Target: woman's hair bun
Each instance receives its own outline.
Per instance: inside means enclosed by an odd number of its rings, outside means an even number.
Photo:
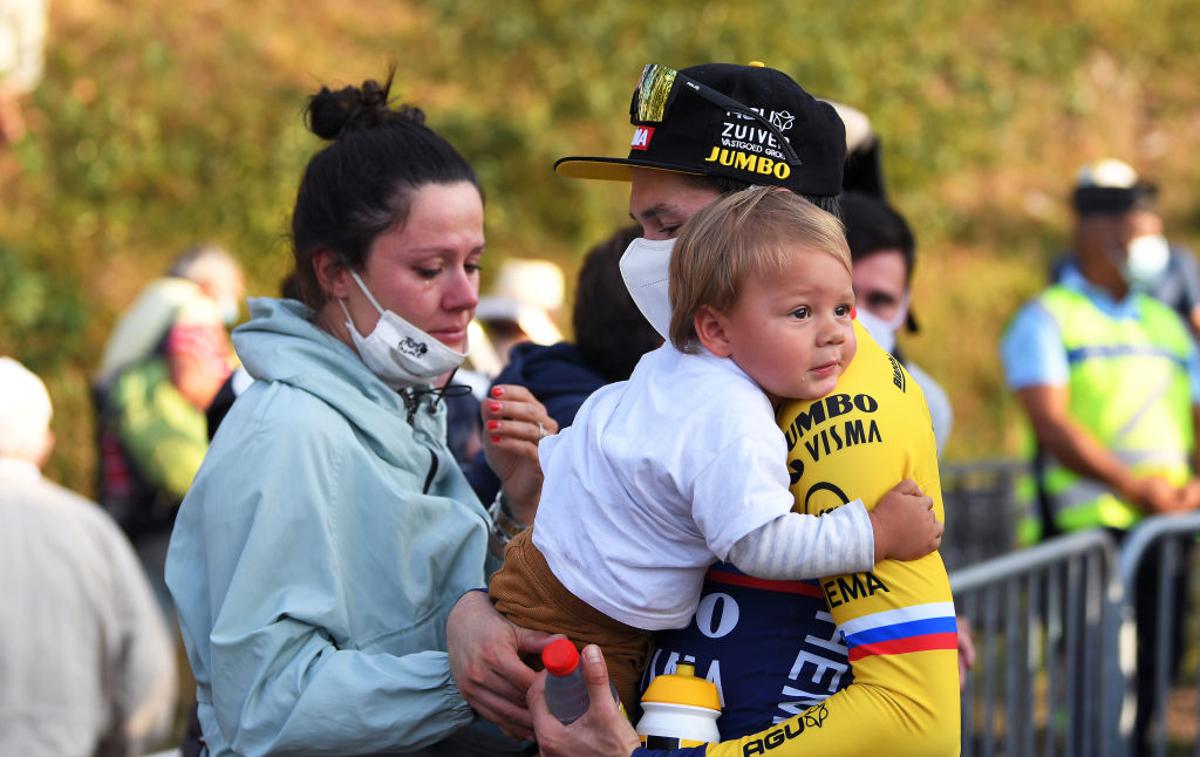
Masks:
[[[323,86],[318,93],[310,97],[306,110],[306,122],[310,130],[319,137],[326,140],[336,140],[348,131],[374,128],[400,122],[425,125],[425,114],[419,108],[405,104],[393,109],[387,100],[394,76],[390,73],[383,85],[374,80],[367,80],[359,87],[348,86],[336,91]]]

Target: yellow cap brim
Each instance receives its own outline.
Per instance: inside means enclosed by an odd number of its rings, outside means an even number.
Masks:
[[[631,182],[631,168],[635,167],[668,172],[695,175],[704,175],[704,173],[685,167],[653,161],[640,161],[635,159],[591,157],[564,157],[555,162],[554,167],[555,172],[563,176],[580,179]]]

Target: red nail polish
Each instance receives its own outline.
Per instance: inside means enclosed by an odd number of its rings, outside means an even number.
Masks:
[[[498,436],[491,436],[490,439],[492,443],[499,443],[500,441],[500,437]]]
[[[493,431],[497,430],[500,426],[500,422],[496,420],[489,420],[486,425],[488,430]]]
[[[489,410],[496,413],[500,412],[501,408],[501,402],[489,402]]]
[[[491,393],[492,397],[503,397],[504,391],[502,387],[497,386],[492,388]]]
[[[851,320],[856,319],[857,314],[856,311],[856,307],[852,307],[850,314]]]

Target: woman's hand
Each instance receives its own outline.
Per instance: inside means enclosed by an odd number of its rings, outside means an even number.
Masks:
[[[558,425],[549,415],[543,405],[524,387],[513,385],[497,385],[490,390],[489,397],[480,404],[484,428],[484,450],[489,465],[499,477],[513,517],[519,522],[527,524],[532,522],[541,490],[542,476],[537,449],[538,442],[544,437],[558,432]]]
[[[519,654],[538,654],[553,636],[514,625],[496,611],[486,593],[471,590],[458,600],[447,619],[447,646],[452,674],[460,693],[479,715],[494,723],[510,738],[524,740],[533,738],[531,716],[526,707],[526,691],[534,680],[536,674],[520,660]]]
[[[603,655],[596,645],[588,645],[584,649],[581,657],[590,700],[589,710],[569,726],[564,726],[549,711],[545,698],[546,672],[539,673],[528,692],[528,704],[542,757],[629,757],[640,745],[639,739],[628,719],[618,708],[611,691]]]

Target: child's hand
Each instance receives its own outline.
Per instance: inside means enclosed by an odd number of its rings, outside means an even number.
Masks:
[[[916,483],[906,479],[884,495],[870,513],[874,533],[876,562],[886,558],[902,560],[914,560],[937,550],[940,544],[944,528],[934,517],[932,499],[924,495]]]

